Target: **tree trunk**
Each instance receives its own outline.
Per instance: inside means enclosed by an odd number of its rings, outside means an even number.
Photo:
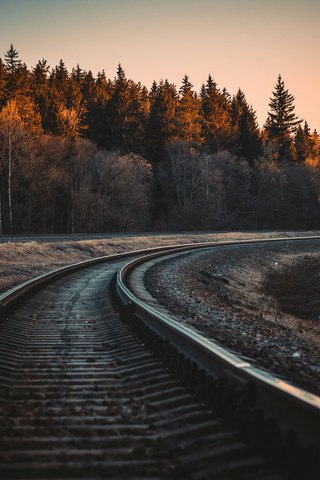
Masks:
[[[2,207],[2,197],[3,177],[3,166],[5,163],[5,141],[3,141],[3,146],[2,159],[0,159],[1,164],[0,171],[0,235],[4,234],[3,233],[3,226]]]
[[[11,234],[13,230],[13,224],[12,205],[12,189],[11,185],[12,181],[12,150],[11,137],[11,133],[9,133],[8,142],[8,197],[9,217],[9,230]]]
[[[2,193],[1,188],[1,177],[0,179],[0,235],[2,235],[2,206],[1,197]]]

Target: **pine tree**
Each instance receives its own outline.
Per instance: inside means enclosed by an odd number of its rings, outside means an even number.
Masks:
[[[158,85],[156,81],[153,81],[152,85],[150,89],[149,95],[150,103],[151,107],[152,107],[156,99],[158,91]],[[163,85],[163,80],[160,81],[161,85]]]
[[[306,143],[307,157],[315,157],[316,155],[316,145],[317,143],[314,138],[312,134],[311,135],[311,130],[307,122],[305,120],[303,131],[306,139]]]
[[[126,82],[126,75],[124,70],[121,64],[121,63],[118,64],[117,73],[117,82],[118,84],[122,84]]]
[[[50,96],[48,80],[48,75],[50,67],[45,59],[43,59],[38,61],[36,65],[33,69],[33,76],[32,80],[33,90],[33,94],[36,105],[38,106],[41,117],[42,128],[46,133],[49,129],[49,122],[47,117],[50,106]]]
[[[267,122],[266,122],[265,127],[269,139],[271,139],[277,145],[278,158],[281,160],[293,160],[292,139],[292,134],[294,134],[302,120],[299,120],[295,113],[294,97],[285,87],[284,82],[279,74],[276,86],[269,104],[271,110],[268,114]]]
[[[96,84],[98,88],[98,93],[97,91],[98,96],[101,96],[105,98],[109,98],[108,91],[109,83],[106,77],[106,75],[104,70],[100,71],[102,72],[98,72],[97,77]]]
[[[38,108],[33,99],[29,95],[23,94],[19,94],[21,95],[16,95],[15,100],[16,106],[26,134],[30,136],[39,135],[42,133],[41,118]]]
[[[13,93],[13,98],[16,94],[27,95],[32,96],[34,92],[32,90],[32,75],[30,71],[28,69],[26,64],[24,63],[23,62],[21,68],[17,71],[14,82],[15,82],[15,88],[12,89]]]
[[[68,108],[64,106],[61,106],[56,113],[57,129],[60,136],[74,140],[79,138],[81,130],[81,121],[75,108]]]
[[[101,105],[100,96],[100,89],[96,80],[95,80],[91,71],[83,71],[83,78],[81,82],[81,91],[86,108],[86,112],[85,116],[84,121],[88,128],[86,134],[90,138],[94,139],[98,144],[105,146],[103,142],[104,132],[104,116],[100,110],[105,106]]]
[[[177,106],[175,118],[175,134],[178,139],[184,140],[187,144],[189,151],[195,147],[199,147],[203,139],[201,135],[202,131],[202,121],[200,111],[201,106],[198,98],[195,92],[192,90],[193,86],[186,74],[182,80],[182,84],[179,91],[180,97]]]
[[[102,72],[98,72],[97,79],[95,80],[90,72],[86,75],[82,90],[86,102],[86,106],[88,111],[86,116],[88,127],[88,136],[96,141],[100,146],[107,147],[109,146],[108,140],[110,136],[110,131],[109,133],[106,117],[106,111],[107,105],[113,93],[114,89],[112,81],[106,78],[105,72],[103,69]]]
[[[5,103],[7,98],[6,93],[6,88],[8,80],[8,73],[5,65],[2,59],[0,57],[0,109]]]
[[[86,123],[86,115],[87,111],[86,104],[81,91],[81,83],[83,81],[83,74],[79,64],[70,76],[63,60],[60,60],[59,65],[55,67],[49,79],[51,102],[50,114],[51,118],[52,131],[64,137],[75,139],[81,136],[88,127]]]
[[[294,148],[295,146],[296,159],[301,162],[305,162],[307,158],[312,158],[314,155],[314,149],[315,145],[311,135],[311,131],[306,121],[303,128],[299,125],[294,138]]]
[[[95,100],[97,96],[96,82],[91,71],[89,70],[88,72],[84,72],[84,77],[82,83],[82,91],[84,98],[85,99],[87,103],[91,100]]]
[[[262,147],[259,129],[256,114],[252,107],[248,104],[244,93],[239,89],[236,96],[232,99],[232,116],[233,124],[237,127],[239,136],[237,141],[239,145],[239,154],[243,156],[252,166],[254,161],[262,152]]]
[[[48,64],[47,60],[43,59],[38,61],[36,65],[33,69],[34,83],[34,87],[42,89],[45,84],[46,86],[48,79],[48,75],[50,68]]]
[[[174,84],[170,84],[167,79],[163,82],[161,79],[158,86],[154,81],[149,95],[150,101],[150,111],[147,128],[148,156],[155,163],[159,162],[165,145],[173,139],[175,134],[175,115],[179,98],[177,90]]]
[[[106,107],[107,143],[106,147],[117,148],[123,150],[125,142],[125,133],[126,113],[128,109],[129,101],[129,85],[124,70],[119,63],[117,70],[117,75],[113,83],[113,93],[111,98]]]
[[[203,120],[203,131],[205,142],[205,146],[210,153],[215,153],[225,149],[229,149],[234,142],[236,133],[236,129],[232,124],[230,96],[225,89],[221,92],[218,88],[210,74],[209,76],[206,85],[202,85],[200,96]]]
[[[9,49],[8,50],[5,54],[5,61],[8,72],[10,76],[10,77],[14,77],[17,72],[18,72],[22,65],[22,62],[17,51],[13,46],[13,44],[11,44]]]
[[[81,89],[81,84],[78,79],[71,76],[68,80],[67,84],[66,99],[66,108],[73,111],[78,119],[78,124],[79,126],[77,134],[75,138],[82,135],[85,130],[87,130],[88,126],[86,122],[86,112],[87,114],[86,102],[83,96]]]
[[[143,153],[145,140],[145,131],[147,118],[149,111],[149,101],[147,89],[140,84],[126,78],[125,72],[120,63],[117,70],[117,75],[110,90],[112,95],[106,106],[107,145],[110,148],[116,148],[126,153],[130,151],[137,153]]]
[[[51,133],[55,134],[59,134],[59,122],[58,117],[63,109],[67,108],[67,95],[69,75],[64,63],[62,59],[59,63],[51,72],[48,83],[49,85],[49,94],[50,98],[48,111],[47,114],[47,128]]]
[[[317,157],[320,161],[320,137],[316,129],[311,133],[311,139],[313,147],[313,157]]]
[[[26,64],[22,62],[16,49],[11,45],[9,49],[5,55],[5,64],[7,72],[7,76],[6,93],[7,99],[14,99],[16,95],[31,95],[31,76]]]
[[[55,67],[54,72],[54,77],[56,81],[59,85],[60,87],[64,87],[67,83],[68,79],[69,76],[68,71],[63,60],[61,58],[58,65],[58,66]]]
[[[80,67],[78,63],[76,67],[72,69],[71,76],[72,79],[80,86],[81,86],[84,78],[85,73]]]
[[[145,136],[147,120],[150,108],[150,104],[148,94],[148,90],[139,83],[141,82],[136,83],[129,79],[128,86],[129,86],[128,95],[128,102],[124,122],[123,135],[123,148],[125,152],[133,152],[143,154],[145,153]]]
[[[301,162],[304,162],[306,158],[306,147],[305,136],[303,130],[300,125],[299,125],[294,138],[295,154],[296,152],[296,159]]]

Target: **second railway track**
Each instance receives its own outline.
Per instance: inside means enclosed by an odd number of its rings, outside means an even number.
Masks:
[[[276,480],[281,478],[256,449],[250,447],[235,433],[233,428],[221,422],[220,413],[211,409],[195,396],[162,362],[116,311],[110,293],[110,284],[114,275],[129,259],[118,258],[69,273],[42,288],[7,315],[0,326],[0,471],[2,479],[91,479],[109,478],[154,479],[167,478]]]

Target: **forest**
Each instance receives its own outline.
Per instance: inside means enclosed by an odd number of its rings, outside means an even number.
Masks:
[[[264,126],[259,128],[255,111],[248,103],[244,92],[240,90],[234,95],[219,87],[210,74],[198,93],[186,74],[179,88],[167,80],[154,81],[150,89],[128,78],[120,63],[114,79],[108,79],[104,71],[95,76],[78,65],[69,72],[62,60],[52,69],[44,58],[29,70],[12,44],[0,60],[0,234],[21,233],[47,233],[214,230],[235,229],[311,229],[319,227],[320,211],[320,138],[316,130],[312,131],[306,121],[300,119],[295,111],[294,97],[287,89],[280,74],[276,80],[271,96]]]

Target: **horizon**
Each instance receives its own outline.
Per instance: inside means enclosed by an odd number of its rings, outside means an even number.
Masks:
[[[216,0],[201,0],[195,5],[189,0],[158,1],[134,0],[125,0],[121,2],[96,0],[59,0],[52,5],[48,1],[30,0],[27,5],[21,0],[15,0],[9,3],[0,0],[2,14],[0,24],[1,58],[12,43],[19,53],[20,57],[30,68],[44,57],[53,68],[62,58],[69,72],[78,64],[85,70],[91,70],[95,76],[104,69],[107,77],[114,78],[118,62],[122,64],[128,78],[139,81],[149,89],[154,80],[167,79],[179,88],[183,76],[187,73],[197,93],[210,74],[221,89],[225,87],[232,96],[241,88],[256,112],[261,128],[267,118],[268,104],[280,73],[286,86],[295,97],[296,113],[300,118],[307,121],[312,129],[320,130],[320,93],[317,87],[320,66],[313,61],[314,52],[320,44],[320,33],[316,27],[320,16],[320,6],[316,0],[300,1],[276,0],[227,0],[223,2]]]

